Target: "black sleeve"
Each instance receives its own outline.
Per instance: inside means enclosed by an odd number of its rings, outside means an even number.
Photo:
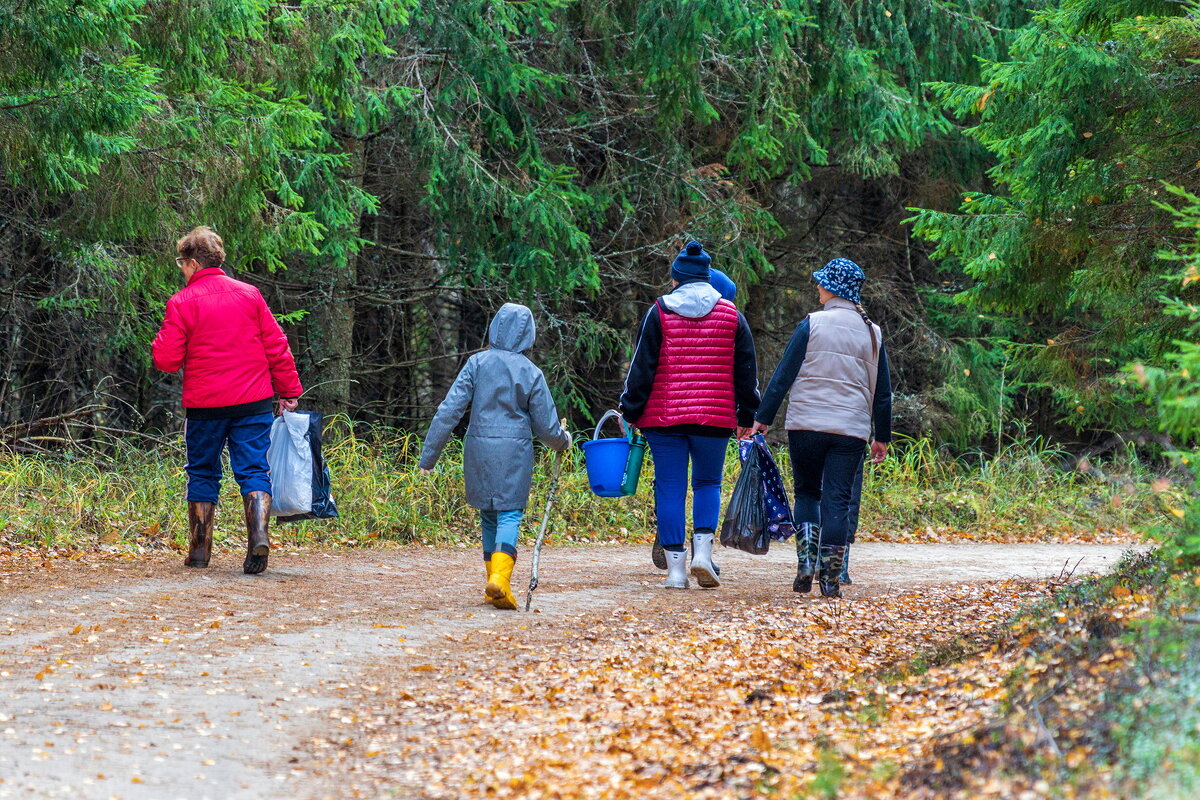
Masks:
[[[885,347],[881,345],[879,357],[877,378],[873,404],[874,437],[876,441],[887,443],[892,440],[892,390],[889,365]]]
[[[738,426],[749,427],[753,424],[755,414],[760,404],[758,385],[756,352],[752,333],[746,319],[742,313],[738,311],[738,326],[735,343],[734,384]]]
[[[768,425],[772,424],[781,405],[794,383],[806,356],[809,336],[809,321],[806,317],[796,328],[783,355],[770,380],[755,417],[756,421]]]
[[[644,318],[619,404],[619,409],[627,422],[636,425],[643,414],[652,389],[658,364],[662,339],[662,331],[660,314],[657,303],[649,309]]]

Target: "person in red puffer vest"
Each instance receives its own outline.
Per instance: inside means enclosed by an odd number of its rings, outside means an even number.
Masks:
[[[709,283],[711,258],[695,240],[676,257],[671,268],[674,290],[657,300],[644,317],[620,404],[623,417],[645,434],[655,465],[655,500],[658,542],[665,551],[668,573],[665,588],[688,588],[685,508],[690,464],[693,495],[693,549],[691,573],[702,588],[719,587],[718,571],[712,561],[712,548],[719,517],[723,467],[729,437],[747,435],[759,403],[756,356],[753,338],[745,317]]]
[[[207,567],[210,559],[214,516],[220,488],[222,451],[228,446],[231,466],[242,493],[248,534],[244,573],[257,575],[266,569],[269,547],[268,522],[272,496],[267,454],[276,395],[280,410],[294,411],[303,391],[287,338],[256,287],[228,277],[222,268],[226,256],[221,238],[208,227],[198,227],[177,242],[177,261],[187,285],[168,301],[163,324],[151,347],[155,367],[168,373],[183,369],[183,404],[185,408],[190,548],[185,567]]]

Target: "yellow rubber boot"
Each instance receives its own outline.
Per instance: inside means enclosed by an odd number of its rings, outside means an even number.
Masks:
[[[491,565],[492,569],[486,589],[486,594],[493,606],[499,609],[516,610],[517,606],[510,584],[515,561],[514,557],[502,552],[497,552],[492,555]]]

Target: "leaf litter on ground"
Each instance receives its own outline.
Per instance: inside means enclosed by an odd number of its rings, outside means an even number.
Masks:
[[[428,797],[611,798],[805,796],[828,785],[837,797],[905,797],[913,788],[902,781],[907,770],[929,768],[944,741],[991,718],[1008,692],[1004,681],[1023,656],[991,644],[1022,605],[1049,595],[1055,583],[1006,581],[922,588],[839,601],[782,597],[765,602],[731,599],[720,609],[701,614],[681,595],[678,613],[666,615],[624,608],[529,654],[517,629],[488,631],[491,647],[476,652],[470,665],[448,663],[433,676],[395,670],[371,677],[385,688],[351,727],[334,720],[330,731],[311,742],[316,763],[333,774],[343,797],[412,796]],[[953,652],[955,663],[897,673],[895,669],[938,650]]]

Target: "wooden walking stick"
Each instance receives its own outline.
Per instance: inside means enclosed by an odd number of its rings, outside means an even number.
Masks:
[[[551,511],[559,483],[564,455],[564,451],[559,451],[555,457],[555,462],[548,491],[544,512],[539,532],[535,542],[532,560],[531,577],[525,601],[525,612],[530,611],[533,593],[539,584],[539,569],[542,546],[548,530]]]

